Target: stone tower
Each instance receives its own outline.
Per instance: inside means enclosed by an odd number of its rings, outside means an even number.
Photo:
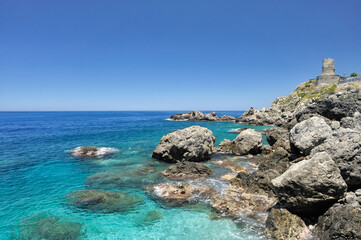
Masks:
[[[342,77],[338,75],[335,75],[334,59],[333,59],[327,58],[329,59],[323,59],[322,66],[322,72],[320,77],[319,75],[316,79],[318,89],[319,88],[332,84],[338,83],[338,81],[342,80]]]
[[[335,75],[334,60],[335,59],[331,59],[330,58],[326,59],[323,59],[322,68],[322,72],[321,76],[333,76]]]

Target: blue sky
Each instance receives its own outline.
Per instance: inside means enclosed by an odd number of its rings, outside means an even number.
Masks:
[[[0,5],[0,110],[194,110],[245,110],[252,106],[257,108],[268,107],[276,97],[289,94],[298,84],[320,75],[322,58],[335,58],[336,74],[361,72],[361,1],[355,0],[300,1],[240,0],[177,0],[152,0],[106,1],[82,0],[77,1],[33,0],[1,0]]]

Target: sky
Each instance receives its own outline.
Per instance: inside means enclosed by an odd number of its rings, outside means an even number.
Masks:
[[[127,110],[246,110],[251,107],[259,108],[268,107],[276,97],[287,95],[299,84],[320,75],[323,58],[335,58],[336,74],[361,73],[361,0],[306,0],[300,1],[282,0],[127,0],[0,0],[0,111]]]

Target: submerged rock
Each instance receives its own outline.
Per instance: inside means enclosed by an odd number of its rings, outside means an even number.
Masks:
[[[45,213],[40,213],[40,214],[27,218],[21,221],[18,227],[18,232],[15,238],[21,240],[40,240],[44,239],[49,240],[77,240],[81,238],[85,235],[82,229],[82,224],[76,222],[70,221],[64,217],[56,216]]]
[[[271,181],[281,205],[282,205],[292,212],[301,214],[302,215],[316,214],[325,210],[335,202],[344,196],[347,186],[340,173],[340,171],[335,163],[327,153],[323,152],[315,155],[310,160],[304,160],[293,165],[285,172],[280,176]]]
[[[228,140],[227,139],[220,143],[219,146],[220,150],[224,152],[228,152],[239,155],[254,154],[260,153],[261,151],[263,141],[262,136],[262,134],[252,129],[247,129],[243,131],[232,141]]]
[[[154,151],[152,157],[160,160],[168,162],[185,161],[191,161],[196,162],[208,160],[210,156],[215,150],[214,144],[215,140],[212,131],[206,128],[198,126],[192,126],[187,128],[170,133],[162,138],[159,144]]]
[[[314,148],[309,156],[313,156],[318,153],[324,151],[328,153],[336,163],[338,167],[341,171],[341,174],[350,189],[354,189],[361,188],[361,132],[356,130],[341,128],[333,132],[331,137],[327,139],[324,143]]]
[[[170,178],[193,178],[206,177],[212,174],[212,172],[210,168],[201,163],[191,162],[185,161],[183,162],[178,162],[169,168],[163,171],[162,174]]]
[[[152,210],[148,212],[146,216],[143,220],[143,223],[146,224],[150,224],[160,220],[163,219],[163,215],[161,210]]]
[[[343,240],[352,240],[361,239],[361,208],[349,205],[336,204],[330,208],[326,213],[319,217],[318,222],[315,227],[313,233],[317,239],[322,240],[336,239]]]
[[[289,240],[308,239],[311,237],[311,233],[301,218],[291,213],[285,209],[277,209],[273,208],[269,214],[266,222],[266,226],[265,233],[267,237],[271,239],[282,240]]]
[[[153,195],[164,202],[173,205],[181,205],[185,203],[193,203],[198,201],[201,199],[206,199],[210,197],[213,192],[213,189],[209,187],[198,185],[194,185],[183,182],[179,182],[175,183],[158,184],[150,186],[145,187],[146,191]]]
[[[80,146],[82,147],[78,147],[70,151],[72,156],[74,157],[83,158],[99,158],[108,156],[116,152],[116,149],[107,147],[103,147],[85,146]]]
[[[331,136],[332,130],[330,126],[326,123],[324,119],[317,117],[313,117],[309,119],[297,124],[290,132],[290,141],[302,154],[307,155],[310,153],[313,148],[323,143],[327,138]]]
[[[92,189],[90,190],[84,190],[74,191],[70,193],[66,196],[66,199],[69,204],[79,208],[86,209],[94,211],[99,211],[107,213],[118,212],[122,212],[131,210],[138,206],[138,204],[143,201],[139,197],[131,196],[121,192],[114,192],[99,190]]]

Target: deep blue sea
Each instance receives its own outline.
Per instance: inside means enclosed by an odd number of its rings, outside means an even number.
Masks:
[[[135,171],[145,166],[152,166],[160,171],[171,166],[151,158],[152,153],[162,136],[173,131],[193,125],[205,126],[214,132],[217,146],[223,139],[234,139],[237,135],[228,131],[235,128],[246,127],[248,125],[236,123],[171,121],[165,120],[176,112],[142,112],[0,112],[0,239],[26,239],[26,233],[21,233],[21,224],[29,218],[42,214],[59,216],[70,221],[82,224],[83,239],[101,240],[114,239],[262,239],[258,224],[251,219],[241,218],[237,221],[226,219],[212,219],[209,208],[200,206],[190,207],[170,207],[148,195],[142,188],[146,185],[170,181],[153,175],[134,175]],[[116,213],[102,213],[71,207],[65,201],[64,196],[73,190],[97,188],[115,191],[122,191],[130,195],[138,196],[143,199],[138,208],[126,212]],[[82,160],[73,158],[68,151],[78,146],[94,146],[115,148],[119,151],[108,159]],[[95,174],[115,172],[123,177],[119,184],[90,184],[85,181],[87,177]],[[151,222],[145,222],[146,215],[153,210],[157,210],[161,217]],[[220,179],[216,173],[211,179],[216,187],[226,185]],[[217,112],[218,116],[225,114],[237,117],[244,112]],[[251,127],[261,129],[266,127]]]

